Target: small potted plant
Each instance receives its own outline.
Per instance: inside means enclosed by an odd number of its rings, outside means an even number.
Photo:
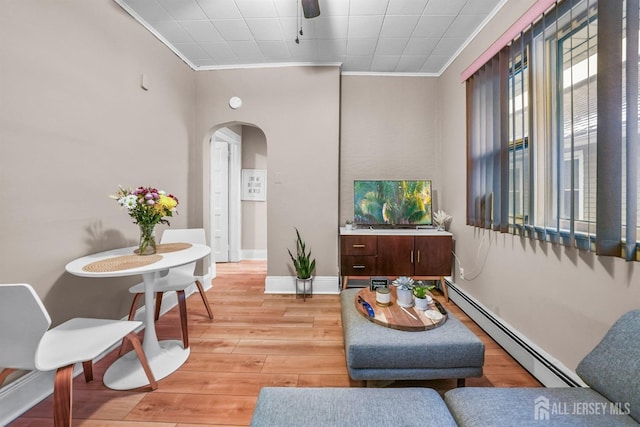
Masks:
[[[288,252],[293,263],[294,268],[296,272],[296,292],[299,288],[299,282],[302,282],[302,290],[303,296],[305,299],[308,291],[310,296],[312,293],[312,277],[316,264],[316,260],[311,258],[311,250],[307,252],[305,243],[302,239],[298,229],[295,228],[297,237],[296,244],[296,253],[295,257],[289,249]]]
[[[433,285],[427,285],[423,282],[419,280],[413,288],[413,294],[415,298],[415,308],[422,310],[427,310],[430,302],[432,301],[432,298],[428,295],[429,291],[436,287]]]
[[[412,307],[414,303],[413,300],[413,293],[414,281],[412,278],[404,276],[400,276],[392,282],[397,288],[397,302],[399,306],[404,307]]]
[[[353,220],[351,219],[347,219],[345,223],[346,227],[345,225],[346,230],[352,230],[353,228]]]

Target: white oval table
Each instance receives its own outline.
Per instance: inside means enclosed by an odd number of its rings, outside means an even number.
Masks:
[[[187,359],[190,353],[190,348],[184,349],[180,340],[168,340],[158,341],[155,328],[154,315],[154,284],[160,273],[169,269],[194,262],[203,258],[210,254],[211,250],[208,246],[195,244],[191,244],[188,248],[170,252],[161,253],[161,259],[150,264],[138,267],[108,271],[95,271],[84,268],[95,263],[107,262],[118,257],[128,257],[135,255],[134,251],[138,247],[133,247],[111,250],[82,257],[68,263],[65,268],[68,273],[78,276],[93,278],[100,278],[142,275],[145,292],[145,309],[143,349],[156,380],[160,380],[177,370]],[[107,387],[117,390],[128,390],[148,385],[148,380],[134,351],[130,351],[115,361],[104,374],[103,381]]]

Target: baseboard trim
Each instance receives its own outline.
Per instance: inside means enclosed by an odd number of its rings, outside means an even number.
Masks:
[[[295,294],[295,276],[267,276],[265,280],[265,294]],[[339,277],[335,276],[317,276],[313,278],[313,294],[339,294],[341,289]]]
[[[586,385],[576,374],[559,361],[543,350],[462,289],[456,286],[449,276],[446,280],[450,299],[459,307],[528,371],[546,387],[578,387]]]
[[[31,371],[13,381],[0,389],[0,426],[7,425],[52,394],[55,372],[51,371],[44,372],[40,371]],[[162,298],[161,316],[177,305],[177,297],[175,292],[167,292]],[[212,287],[211,273],[209,272],[203,279],[203,287],[206,291]],[[120,347],[120,343],[114,345],[95,359],[94,363],[100,360],[112,351]],[[143,322],[145,311],[144,304],[136,312],[135,319]],[[188,296],[197,291],[197,287],[193,284],[185,290],[185,295]],[[81,375],[83,371],[81,364],[76,364],[73,376]],[[126,316],[120,320],[127,320]],[[142,330],[144,326],[138,329]]]

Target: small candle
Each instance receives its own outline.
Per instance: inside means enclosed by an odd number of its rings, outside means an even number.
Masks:
[[[388,306],[390,303],[391,296],[389,288],[379,288],[377,289],[376,290],[376,303],[379,305],[384,306]]]

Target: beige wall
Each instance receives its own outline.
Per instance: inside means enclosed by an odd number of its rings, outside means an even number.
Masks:
[[[269,200],[269,196],[267,193],[267,201],[242,201],[242,239],[241,248],[243,252],[258,251],[267,251],[267,204]],[[264,134],[260,129],[250,126],[243,126],[242,139],[242,169],[268,169],[268,155],[266,139]]]
[[[187,192],[188,148],[192,138],[194,73],[164,46],[110,0],[83,1],[3,0],[0,16],[0,197],[3,206],[0,216],[0,283],[26,282],[33,285],[49,310],[56,324],[74,316],[123,317],[132,301],[126,287],[139,281],[140,277],[123,280],[78,278],[65,273],[64,264],[80,256],[103,250],[136,244],[139,232],[126,213],[108,195],[116,192],[119,184],[126,186],[150,185],[172,192],[180,199],[179,215],[172,220],[172,227],[187,227],[190,201]],[[149,92],[140,89],[141,73],[147,73],[152,83]]]
[[[298,228],[317,260],[316,274],[320,276],[337,276],[338,180],[339,100],[340,76],[338,67],[285,67],[279,68],[212,71],[196,73],[196,135],[190,182],[192,191],[199,196],[200,204],[193,212],[198,221],[208,224],[209,137],[215,128],[232,123],[252,125],[260,129],[265,135],[268,154],[267,224],[268,276],[289,276],[294,275],[286,248],[295,248],[295,235],[294,226]],[[243,106],[235,111],[227,103],[232,96],[239,96],[243,101]]]
[[[437,210],[442,184],[441,180],[439,122],[440,118],[438,82],[436,78],[420,77],[342,76],[340,168],[340,223],[344,224],[346,220],[353,217],[353,181],[357,179],[431,179],[434,192],[434,206]]]
[[[628,263],[618,258],[598,257],[589,253],[503,234],[478,230],[465,225],[466,166],[465,161],[465,86],[460,81],[460,73],[533,4],[534,0],[508,1],[498,15],[439,79],[442,114],[441,132],[443,141],[442,164],[447,165],[443,170],[443,208],[453,215],[452,231],[456,240],[456,250],[465,270],[465,277],[477,276],[474,280],[462,281],[457,276],[455,282],[515,328],[567,366],[573,369],[584,355],[599,341],[606,330],[623,312],[640,306],[640,273],[637,263]]]

